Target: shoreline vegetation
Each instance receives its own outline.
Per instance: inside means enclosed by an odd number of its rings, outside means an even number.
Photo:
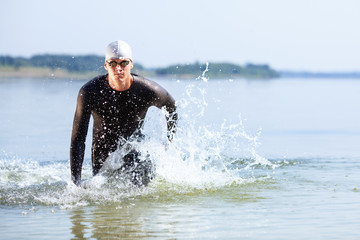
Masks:
[[[51,78],[86,79],[92,78],[97,75],[106,73],[104,67],[104,57],[95,55],[84,55],[80,56],[64,55],[45,54],[43,55],[35,55],[29,58],[5,56],[0,56],[0,77],[16,77]],[[149,77],[176,79],[194,79],[200,76],[206,71],[206,77],[214,79],[225,78],[252,78],[263,79],[276,78],[280,76],[278,72],[272,69],[267,65],[261,65],[249,64],[242,66],[230,63],[202,63],[196,62],[189,64],[184,64],[172,65],[167,67],[157,68],[146,68],[140,64],[136,63],[132,72]]]
[[[218,63],[214,62],[204,63],[194,62],[196,63],[171,65],[166,67],[152,68],[147,68],[135,62],[133,72],[148,77],[158,78],[179,79],[194,79],[204,75],[210,79],[263,79],[288,78],[360,78],[360,72],[327,73],[284,71],[277,71],[265,64],[253,64],[249,63],[244,66],[238,65],[231,63]],[[0,56],[0,78],[23,78],[27,77],[34,78],[52,78],[78,80],[89,79],[100,74],[107,73],[103,67],[104,58],[96,55],[83,55],[79,56],[65,55],[44,54],[42,55],[35,55],[29,58],[5,56]]]
[[[54,78],[87,79],[106,72],[104,68],[104,57],[95,55],[84,55],[80,56],[62,55],[55,55],[46,54],[42,55],[35,55],[29,58],[5,56],[0,56],[0,77],[23,77],[44,78],[49,77]],[[189,64],[179,64],[166,67],[152,68],[147,68],[135,62],[133,71],[132,72],[149,77],[176,79],[194,79],[206,72],[206,77],[213,78],[252,78],[263,79],[276,78],[280,76],[278,72],[272,69],[267,65],[261,65],[249,64],[242,66],[230,63],[201,63],[197,62]]]

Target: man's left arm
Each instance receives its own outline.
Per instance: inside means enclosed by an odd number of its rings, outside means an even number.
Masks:
[[[167,129],[168,131],[167,136],[170,142],[172,141],[174,136],[176,132],[176,127],[178,119],[177,109],[176,107],[176,103],[173,97],[164,89],[158,86],[157,91],[157,100],[154,104],[159,108],[163,109],[163,107],[166,111],[165,118],[166,116],[167,125]]]

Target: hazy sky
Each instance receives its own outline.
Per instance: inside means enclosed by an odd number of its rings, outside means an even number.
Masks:
[[[132,47],[134,60],[148,67],[166,66],[170,64],[212,61],[221,62],[267,64],[278,70],[345,71],[360,71],[360,0],[354,0],[180,0],[173,1],[167,0],[130,0],[126,1],[114,0],[61,0],[57,1],[43,0],[0,0],[0,55],[23,56],[27,57],[36,54],[52,53],[81,54],[93,54],[104,55],[104,49],[108,43],[119,39],[127,41]]]

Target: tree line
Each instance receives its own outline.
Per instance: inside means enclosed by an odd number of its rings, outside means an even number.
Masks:
[[[196,62],[192,64],[174,65],[168,67],[155,69],[156,75],[195,75],[200,76],[206,69],[206,75],[212,78],[231,77],[236,77],[259,78],[275,78],[281,76],[278,72],[270,68],[270,66],[266,65],[247,64],[244,66],[242,66],[230,63],[202,63]]]
[[[135,63],[134,66],[134,72],[147,72],[151,74],[159,76],[194,77],[200,76],[204,72],[207,67],[206,76],[213,78],[241,77],[250,78],[275,78],[281,76],[278,72],[272,69],[267,65],[246,64],[245,66],[242,66],[230,63],[208,63],[208,67],[205,63],[194,62],[196,63],[173,65],[167,67],[151,69],[144,68],[141,64]],[[5,56],[0,56],[0,67],[10,67],[16,70],[24,67],[49,68],[53,70],[58,69],[63,69],[71,73],[80,73],[91,72],[104,73],[105,71],[103,67],[104,63],[104,57],[95,55],[82,55],[80,56],[64,55],[44,54],[42,55],[35,55],[29,58]]]

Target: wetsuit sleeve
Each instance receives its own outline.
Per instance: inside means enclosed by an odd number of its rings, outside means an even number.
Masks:
[[[84,158],[85,146],[86,137],[88,129],[90,114],[91,113],[88,106],[88,100],[85,92],[82,88],[78,93],[77,104],[73,124],[70,152],[70,160],[71,176],[72,180],[76,185],[80,185],[81,180],[81,176],[82,166]]]
[[[159,108],[164,108],[166,111],[166,115],[168,134],[167,134],[169,141],[173,141],[172,140],[176,131],[176,126],[178,118],[178,115],[176,111],[176,106],[174,98],[164,89],[162,87],[158,86],[156,89],[157,99],[155,102],[155,106]]]

